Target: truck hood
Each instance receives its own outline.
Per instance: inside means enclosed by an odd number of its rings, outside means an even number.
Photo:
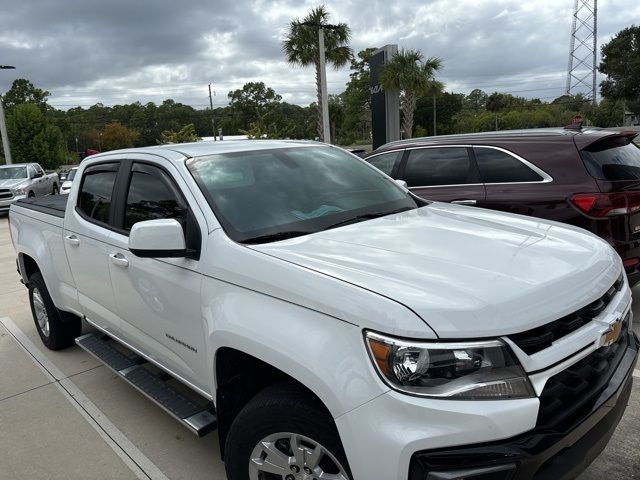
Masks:
[[[28,179],[8,179],[0,180],[0,188],[15,188],[20,185],[28,182]]]
[[[434,203],[423,208],[275,243],[251,246],[257,250],[374,292],[401,303],[413,311],[442,338],[485,337],[515,333],[542,325],[568,314],[598,298],[613,284],[621,271],[620,260],[610,246],[599,238],[581,229],[557,223],[470,207]]]

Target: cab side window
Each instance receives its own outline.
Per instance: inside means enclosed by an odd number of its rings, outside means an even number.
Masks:
[[[36,169],[33,165],[29,165],[28,168],[29,179],[30,177],[31,179],[35,178],[36,173]]]
[[[104,164],[93,165],[85,170],[79,194],[77,209],[85,218],[105,224],[109,224],[112,202],[113,192],[119,164],[115,163],[108,163]]]
[[[124,230],[130,230],[135,223],[147,220],[172,218],[177,220],[185,227],[187,209],[184,202],[177,193],[166,173],[159,168],[144,164],[135,163],[132,168],[129,186],[126,198],[124,225]]]

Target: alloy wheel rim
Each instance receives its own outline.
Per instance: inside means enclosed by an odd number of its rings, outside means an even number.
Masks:
[[[329,450],[319,443],[303,435],[287,432],[282,432],[269,435],[258,442],[251,453],[249,463],[249,480],[350,480],[346,470]]]
[[[34,310],[37,322],[40,329],[43,335],[48,338],[50,333],[49,320],[45,305],[41,294],[37,288],[34,288],[32,296],[33,296],[33,302]]]

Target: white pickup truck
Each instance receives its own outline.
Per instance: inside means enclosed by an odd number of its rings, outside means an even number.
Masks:
[[[276,141],[239,141],[172,145],[99,154],[82,162],[68,196],[20,200],[10,208],[10,227],[22,280],[28,288],[36,329],[47,348],[60,349],[77,342],[199,436],[217,429],[229,480],[307,480],[570,479],[584,469],[604,448],[626,408],[639,344],[632,331],[631,296],[620,259],[606,241],[572,226],[469,207],[423,201],[365,162],[339,148],[310,142]],[[81,336],[81,318],[94,328]]]

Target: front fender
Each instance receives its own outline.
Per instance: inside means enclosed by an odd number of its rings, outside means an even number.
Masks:
[[[203,297],[203,314],[205,321],[205,331],[209,338],[210,358],[214,358],[218,348],[230,347],[256,357],[292,377],[308,388],[318,396],[335,418],[363,404],[388,390],[376,376],[366,351],[360,327],[324,314],[248,289],[207,277],[204,282],[203,292],[216,292]],[[216,382],[214,365],[211,381],[214,393]]]

